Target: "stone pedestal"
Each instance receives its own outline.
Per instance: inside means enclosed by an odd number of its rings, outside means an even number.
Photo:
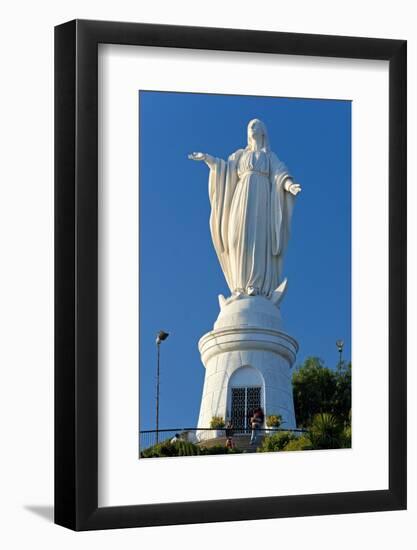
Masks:
[[[296,429],[291,379],[292,373],[291,368],[295,362],[298,349],[298,343],[282,330],[279,308],[270,300],[260,296],[244,296],[226,301],[223,305],[213,330],[202,337],[199,342],[199,349],[206,371],[198,425],[199,428],[208,428],[213,415],[223,417],[226,421],[231,418],[232,388],[260,387],[261,405],[266,416],[273,414],[281,414],[283,421],[282,428]]]

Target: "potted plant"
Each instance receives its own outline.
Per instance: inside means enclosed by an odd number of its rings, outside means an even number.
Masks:
[[[213,416],[210,423],[210,428],[214,430],[213,435],[214,438],[218,438],[223,436],[224,434],[225,422],[222,416]]]
[[[266,417],[266,426],[268,433],[274,432],[278,430],[282,423],[282,416],[273,414]]]

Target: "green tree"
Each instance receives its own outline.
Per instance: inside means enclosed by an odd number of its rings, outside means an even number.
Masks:
[[[331,370],[325,367],[323,361],[316,357],[311,357],[306,359],[304,363],[293,375],[293,388],[295,412],[298,425],[305,427],[309,425],[314,415],[321,412],[329,412],[336,388],[336,382],[334,374]]]
[[[350,424],[351,398],[351,363],[342,362],[337,368],[335,372],[336,385],[331,412],[341,419],[346,425],[346,423]]]
[[[296,419],[299,426],[308,427],[311,423],[314,416],[320,413],[330,413],[334,415],[343,423],[347,423],[351,406],[351,364],[342,363],[335,369],[330,369],[325,366],[322,360],[316,357],[309,357],[293,375],[293,390]]]

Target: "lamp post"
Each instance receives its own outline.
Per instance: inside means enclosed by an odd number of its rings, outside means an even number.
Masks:
[[[341,367],[342,363],[342,354],[343,350],[344,342],[343,340],[337,340],[336,343],[337,349],[338,347],[339,355],[339,368]]]
[[[167,339],[170,334],[162,330],[157,333],[156,341],[157,349],[157,373],[156,396],[156,443],[160,442],[159,441],[159,402],[160,380],[160,346],[161,342]]]

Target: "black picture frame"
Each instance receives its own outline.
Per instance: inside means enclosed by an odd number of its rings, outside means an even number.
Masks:
[[[394,40],[241,30],[79,20],[74,20],[55,27],[55,523],[76,530],[87,530],[317,515],[406,509],[406,40]],[[385,490],[269,497],[107,507],[98,507],[98,258],[98,43],[199,49],[381,60],[389,61],[389,400],[389,488]]]

